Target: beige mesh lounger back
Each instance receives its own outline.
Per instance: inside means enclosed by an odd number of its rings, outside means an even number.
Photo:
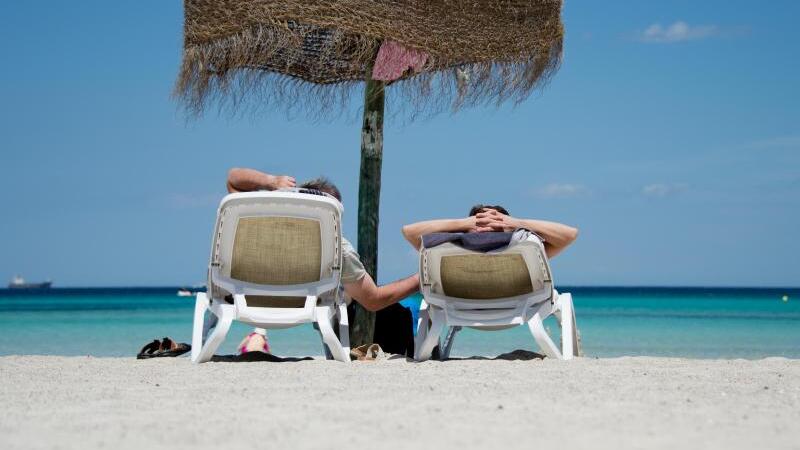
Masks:
[[[571,295],[567,293],[560,294],[554,289],[550,269],[542,242],[532,235],[527,241],[514,242],[502,249],[485,253],[470,251],[451,243],[447,243],[431,248],[420,248],[420,274],[421,292],[424,298],[420,311],[415,347],[415,360],[426,360],[430,358],[435,347],[440,345],[440,359],[448,358],[457,331],[464,326],[487,331],[499,330],[527,324],[536,342],[547,356],[560,359],[569,359],[579,354],[579,343]],[[557,346],[544,328],[542,321],[551,315],[555,315],[562,330],[562,346]],[[448,331],[446,339],[440,344],[440,336],[444,326]]]
[[[208,361],[223,341],[233,320],[268,329],[291,327],[314,322],[321,335],[326,356],[349,363],[349,334],[345,302],[339,296],[342,255],[341,250],[341,224],[342,204],[330,196],[304,193],[301,189],[230,194],[223,199],[219,207],[212,244],[207,293],[198,293],[196,301],[191,360],[196,363]],[[206,311],[215,316],[216,326],[205,340],[203,325]],[[333,327],[338,324],[341,340],[337,339]]]

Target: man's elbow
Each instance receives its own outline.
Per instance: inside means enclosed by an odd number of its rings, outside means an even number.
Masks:
[[[410,238],[411,234],[411,229],[410,225],[405,225],[401,227],[401,232],[405,239],[410,242],[413,240]]]
[[[410,244],[416,248],[418,247],[418,238],[414,234],[412,230],[412,225],[406,225],[401,228],[401,232],[404,237]]]
[[[359,304],[365,309],[370,312],[376,312],[382,309],[382,304],[381,299],[376,296],[371,297],[367,297],[358,300]]]
[[[234,167],[236,168],[230,168],[227,174],[227,180],[229,184],[231,184],[235,185],[237,180],[240,178],[241,173],[243,169]]]
[[[579,234],[579,230],[578,229],[574,227],[570,227],[570,231],[568,234],[569,243],[573,242],[577,239]]]
[[[395,296],[392,289],[387,286],[382,286],[377,288],[358,302],[366,309],[371,312],[376,312],[383,309],[393,302],[392,300]]]
[[[362,302],[360,303],[367,311],[372,312],[376,312],[383,308],[379,307],[377,303],[366,302]]]

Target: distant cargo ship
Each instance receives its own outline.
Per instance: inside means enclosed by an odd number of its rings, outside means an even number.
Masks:
[[[48,281],[37,283],[31,283],[27,282],[20,276],[16,276],[9,282],[8,287],[10,289],[47,289],[51,288],[52,281]]]

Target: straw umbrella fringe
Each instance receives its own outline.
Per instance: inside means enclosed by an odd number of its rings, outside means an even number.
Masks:
[[[246,102],[296,108],[300,105],[312,112],[329,110],[349,101],[351,89],[358,89],[367,76],[381,42],[392,41],[411,49],[422,50],[429,56],[423,67],[402,77],[395,95],[417,110],[432,107],[436,110],[449,103],[453,108],[484,103],[524,100],[534,89],[547,81],[558,69],[562,55],[563,29],[561,18],[561,0],[498,1],[434,0],[341,0],[337,1],[241,0],[185,0],[185,33],[184,56],[176,90],[191,113],[200,113],[208,103],[221,102],[238,109]],[[469,82],[464,84],[463,74],[469,74]]]
[[[410,110],[412,116],[425,111],[436,112],[483,104],[519,103],[549,80],[561,63],[564,30],[561,18],[562,0],[184,0],[185,15],[183,60],[175,92],[191,114],[201,114],[210,103],[236,111],[256,110],[264,107],[322,115],[351,107],[352,90],[364,88],[364,116],[362,129],[358,248],[368,271],[377,278],[377,237],[385,92],[390,91],[394,108]],[[371,342],[375,316],[360,310],[353,325],[353,346]]]

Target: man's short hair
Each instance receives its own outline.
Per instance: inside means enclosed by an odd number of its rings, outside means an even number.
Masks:
[[[509,213],[503,206],[497,205],[489,205],[477,204],[471,208],[470,213],[469,211],[469,216],[474,216],[488,209],[493,209],[505,215],[509,215]]]
[[[312,189],[326,193],[331,195],[341,202],[341,195],[339,189],[330,180],[325,177],[319,177],[303,183],[299,186],[301,188]]]

